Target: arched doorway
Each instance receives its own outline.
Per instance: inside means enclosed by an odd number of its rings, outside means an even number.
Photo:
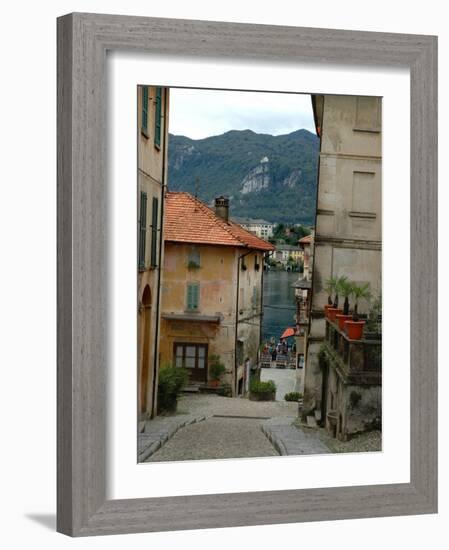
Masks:
[[[151,288],[146,284],[142,297],[140,312],[141,334],[143,341],[141,349],[141,369],[140,392],[140,412],[144,414],[147,410],[148,402],[148,394],[150,366],[150,349],[151,327]]]

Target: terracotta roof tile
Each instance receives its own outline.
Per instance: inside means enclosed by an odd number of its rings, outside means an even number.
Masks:
[[[300,239],[299,239],[298,243],[305,243],[303,244],[311,243],[313,240],[312,235],[308,235],[304,237]]]
[[[216,215],[213,210],[198,199],[185,192],[166,192],[165,205],[164,240],[172,242],[180,242],[204,244],[211,244],[250,248],[267,251],[274,250],[274,246],[252,234],[236,223],[231,221],[227,222]]]

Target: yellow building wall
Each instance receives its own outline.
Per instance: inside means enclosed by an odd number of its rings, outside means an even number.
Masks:
[[[200,245],[196,247],[200,254],[200,268],[188,268],[188,258],[193,245],[166,242],[165,249],[161,309],[162,313],[160,347],[160,366],[172,364],[174,359],[174,344],[187,342],[208,344],[208,358],[213,354],[219,355],[226,368],[226,373],[222,380],[232,384],[235,360],[234,352],[235,332],[236,276],[235,253],[234,247]],[[176,321],[164,319],[164,314],[178,314],[220,316],[220,323],[210,322]],[[194,313],[187,311],[187,286],[188,282],[200,282],[199,309]]]
[[[253,251],[240,260],[239,281],[238,334],[238,340],[240,341],[241,351],[238,355],[237,385],[241,384],[245,360],[248,358],[252,366],[258,364],[258,353],[260,345],[260,341],[262,298],[263,256],[261,252]],[[259,265],[259,269],[255,270],[255,260],[256,256]],[[245,271],[241,269],[242,261],[246,267]],[[239,254],[245,253],[244,251]]]
[[[246,270],[238,269],[238,257],[243,253],[241,249],[224,246],[198,245],[194,248],[200,252],[200,268],[188,268],[188,260],[192,245],[166,242],[165,247],[161,307],[162,312],[160,342],[160,363],[161,367],[174,363],[174,343],[199,343],[208,344],[208,357],[214,354],[219,355],[227,371],[221,381],[230,384],[234,392],[238,381],[243,375],[243,363],[247,357],[256,364],[260,330],[260,311],[261,279],[263,267],[262,254],[258,252],[259,271],[255,271],[255,252],[250,253],[245,259]],[[188,282],[199,282],[200,286],[199,309],[194,313],[187,311],[187,286]],[[237,284],[239,304],[237,338],[243,342],[236,376],[236,324]],[[192,321],[191,316],[220,316],[220,323],[206,321]],[[163,317],[170,314],[189,315],[189,320],[170,320]],[[253,298],[255,285],[258,293],[257,304]]]
[[[138,118],[137,122],[138,144],[138,184],[136,221],[139,234],[140,206],[141,191],[147,193],[147,214],[146,233],[145,266],[143,270],[139,270],[136,257],[138,304],[138,407],[141,414],[154,414],[156,409],[155,401],[157,380],[157,365],[154,357],[158,355],[157,328],[159,321],[157,313],[159,266],[150,267],[151,249],[152,203],[155,196],[158,200],[158,232],[156,240],[156,256],[159,263],[159,250],[160,232],[162,228],[162,213],[163,193],[167,170],[168,121],[169,93],[168,88],[162,88],[161,144],[158,148],[154,143],[155,119],[156,109],[155,104],[156,88],[149,86],[148,129],[147,136],[141,132],[142,118],[142,87],[137,87],[137,96]],[[149,306],[144,306],[143,302],[144,292],[148,286],[152,300]],[[146,363],[147,373],[142,372]],[[143,322],[146,316],[147,322]]]

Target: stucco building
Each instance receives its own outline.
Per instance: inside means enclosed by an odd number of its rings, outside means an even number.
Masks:
[[[286,267],[289,262],[289,260],[296,263],[303,261],[303,249],[298,246],[287,244],[277,244],[274,256],[275,260],[281,263]]]
[[[307,358],[307,347],[308,332],[310,321],[313,255],[314,243],[314,231],[313,228],[311,234],[298,240],[298,245],[303,253],[303,270],[298,279],[294,284],[296,305],[296,322],[295,333],[297,374],[299,391],[303,394],[304,388],[304,369]]]
[[[169,92],[168,88],[145,86],[139,86],[138,91],[138,219],[138,252],[138,279],[137,283],[138,297],[138,405],[140,414],[153,416],[156,409],[158,358],[158,336],[161,266],[163,261],[162,228],[163,198],[166,184],[167,162]]]
[[[339,96],[324,96],[314,95],[312,100],[317,133],[320,137],[320,147],[311,311],[311,317],[305,374],[304,417],[312,415],[337,437],[345,439],[355,433],[380,425],[381,411],[381,358],[379,341],[350,341],[345,334],[327,322],[322,311],[328,299],[324,289],[327,278],[344,276],[358,284],[369,283],[373,295],[381,293],[381,99],[373,97]],[[367,314],[368,304],[362,301],[359,305],[359,313]]]
[[[257,236],[262,239],[267,240],[273,236],[274,226],[275,224],[262,219],[244,218],[233,217],[233,221]]]
[[[221,380],[231,386],[233,395],[242,393],[244,364],[248,358],[253,365],[257,364],[262,316],[262,296],[263,256],[274,248],[271,244],[257,237],[229,219],[229,200],[221,196],[215,200],[215,208],[211,209],[195,197],[185,192],[167,192],[166,197],[165,221],[164,229],[165,237],[164,274],[162,292],[160,354],[161,367],[172,364],[189,369],[191,383],[198,385],[208,385],[210,381],[208,367],[210,355],[219,355],[227,371]]]

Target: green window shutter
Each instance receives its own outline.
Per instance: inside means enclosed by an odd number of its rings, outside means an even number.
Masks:
[[[158,220],[158,212],[159,204],[158,198],[154,197],[152,203],[152,214],[151,237],[151,267],[157,267],[157,242]]]
[[[199,306],[199,294],[200,288],[199,283],[187,283],[187,310],[193,311],[194,310],[198,310]]]
[[[138,260],[139,269],[141,270],[145,269],[145,256],[146,242],[147,208],[147,194],[144,192],[140,192],[140,206],[139,229],[139,262]]]
[[[142,89],[142,128],[146,133],[148,130],[148,86],[143,86]]]
[[[154,142],[156,146],[160,147],[161,143],[161,130],[162,108],[162,88],[157,86],[156,91],[156,106],[155,127],[155,131]]]

